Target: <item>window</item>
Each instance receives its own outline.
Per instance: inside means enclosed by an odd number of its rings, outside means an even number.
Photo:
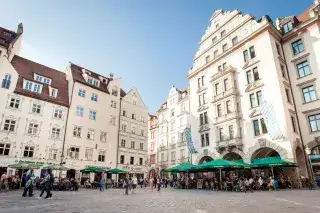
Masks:
[[[23,157],[28,157],[32,158],[34,154],[34,147],[32,146],[25,146],[24,148],[24,152]]]
[[[302,89],[305,103],[306,103],[317,100],[316,93],[313,85],[311,86],[309,86]]]
[[[291,21],[288,22],[284,24],[283,25],[283,33],[285,34],[293,30],[293,25]]]
[[[55,109],[54,112],[54,118],[62,119],[63,114],[63,110],[61,109]]]
[[[83,117],[84,112],[84,108],[80,107],[77,107],[76,110],[76,115],[82,117]]]
[[[218,67],[218,71],[222,71],[222,66],[220,64]]]
[[[171,116],[172,118],[175,114],[175,112],[173,108],[171,111]]]
[[[39,124],[34,123],[30,123],[28,127],[28,132],[27,130],[28,134],[34,135],[37,135],[38,133],[39,128]]]
[[[171,161],[175,161],[176,155],[176,151],[172,151],[171,154]]]
[[[136,106],[136,101],[133,101],[133,105]]]
[[[260,121],[262,129],[262,132],[263,134],[267,134],[268,133],[266,125],[264,121],[264,118],[261,118]]]
[[[24,89],[34,92],[39,93],[41,93],[42,85],[38,84],[39,83],[34,83],[29,81],[25,81],[24,85]]]
[[[49,149],[49,157],[47,157],[51,160],[57,160],[58,154],[58,149]]]
[[[163,163],[164,159],[164,153],[161,153],[161,160]]]
[[[253,67],[253,71],[254,81],[260,80],[259,79],[259,74],[258,69],[256,66],[254,69]]]
[[[24,89],[29,90],[31,91],[32,89],[32,82],[26,81]]]
[[[35,79],[34,77],[35,80],[43,83],[46,84],[50,85],[51,83],[51,79],[49,79],[45,77],[35,74]]]
[[[15,131],[16,121],[14,120],[9,119],[5,119],[4,127],[3,130],[6,131],[14,132]]]
[[[90,110],[89,115],[89,119],[94,120],[96,120],[96,114],[98,114],[94,111]]]
[[[229,45],[225,44],[222,46],[223,52],[226,52],[228,50],[228,46]]]
[[[306,76],[307,76],[311,74],[309,68],[308,61],[304,61],[296,65],[297,67],[298,75],[300,78]]]
[[[218,104],[217,107],[217,113],[218,117],[222,116],[222,111],[221,104]]]
[[[110,115],[109,119],[109,123],[112,125],[116,125],[116,116]]]
[[[204,133],[206,134],[202,134],[201,137],[201,143],[202,147],[209,146],[210,142],[209,141],[209,133]]]
[[[216,83],[215,86],[215,90],[217,96],[220,92],[219,83]]]
[[[200,126],[204,124],[204,115],[202,114],[200,114]]]
[[[77,159],[78,161],[79,157],[79,148],[75,147],[71,147],[69,150],[69,157],[72,159]]]
[[[2,81],[1,88],[9,89],[11,84],[11,75],[8,74],[7,73]]]
[[[222,38],[223,37],[226,35],[226,30],[223,30],[223,32],[222,30],[220,34]]]
[[[131,141],[131,149],[135,149],[135,142],[133,141]]]
[[[140,132],[141,136],[144,136],[144,130],[142,128]]]
[[[281,52],[280,45],[278,43],[274,43],[276,44],[277,53],[281,56]]]
[[[99,151],[98,160],[100,162],[105,162],[105,151]]]
[[[233,46],[236,46],[234,45],[238,44],[238,37],[237,36],[233,38],[232,41]]]
[[[259,122],[258,120],[253,120],[254,134],[255,136],[259,136],[260,135],[260,131]]]
[[[132,116],[132,120],[133,118],[135,121],[136,117],[136,116],[133,112]]]
[[[116,109],[117,107],[117,102],[112,100],[111,103],[111,107]]]
[[[216,26],[217,29],[219,27],[219,23],[217,23]]]
[[[126,124],[122,124],[122,130],[126,132],[127,126]]]
[[[10,151],[10,144],[6,144],[0,143],[0,155],[3,155],[8,156]]]
[[[86,91],[82,89],[79,89],[78,94],[78,96],[83,97],[85,97],[86,93]]]
[[[39,104],[33,104],[32,109],[32,113],[40,114],[41,112],[41,105]]]
[[[212,42],[213,44],[216,43],[217,39],[217,37],[213,37],[215,38],[212,38]]]
[[[214,58],[217,58],[219,54],[219,52],[220,51],[216,50],[214,52]]]
[[[87,135],[87,139],[90,140],[94,140],[95,131],[91,129],[88,129]]]
[[[144,150],[144,148],[143,143],[140,143],[140,150]]]
[[[143,165],[143,158],[139,158],[139,165]]]
[[[247,78],[247,82],[248,84],[252,84],[253,82],[252,72],[251,71],[247,71],[246,74]]]
[[[280,65],[282,76],[282,77],[286,79],[286,71],[284,66],[282,65]]]
[[[203,114],[204,120],[204,124],[208,124],[208,119],[207,112],[204,112]]]
[[[312,115],[308,117],[311,130],[311,132],[313,132],[320,131],[320,114],[315,114],[317,115]]]
[[[255,51],[254,46],[250,47],[249,50],[251,59],[255,58],[256,54]]]
[[[229,79],[224,79],[224,90],[227,91],[229,90]]]
[[[106,142],[107,140],[107,133],[102,131],[100,133],[100,141],[102,142]]]
[[[293,52],[294,55],[298,55],[300,53],[304,51],[304,47],[301,39],[300,39],[296,41],[291,44]]]
[[[257,103],[259,107],[263,102],[262,97],[262,93],[263,92],[259,91],[256,93],[257,97]]]
[[[140,116],[140,121],[143,122],[144,122],[144,117],[142,116]]]
[[[226,109],[227,113],[231,113],[231,101],[229,100],[230,101],[226,101]]]
[[[81,137],[81,133],[82,127],[78,126],[74,126],[73,135],[75,137],[79,137],[80,138]]]
[[[87,82],[92,85],[97,86],[95,87],[99,87],[99,80],[89,77]]]
[[[251,108],[257,107],[256,96],[256,95],[257,94],[254,93],[250,94],[250,104]]]
[[[134,163],[134,157],[130,157],[130,164],[133,165]]]
[[[229,131],[229,138],[232,139],[234,138],[234,132],[233,125],[231,125],[228,127]]]
[[[50,96],[53,97],[57,97],[57,89],[52,88],[51,91]]]
[[[289,89],[285,89],[286,96],[288,104],[289,103],[291,103],[291,99]]]
[[[98,102],[98,95],[93,93],[91,97],[91,100],[97,102]]]
[[[124,109],[122,112],[122,116],[125,116],[126,118],[127,114],[125,110]]]
[[[118,88],[115,86],[113,86],[112,89],[112,95],[117,96],[118,94]]]
[[[199,106],[202,106],[203,104],[203,102],[202,95],[200,95],[198,96],[199,100]]]
[[[219,137],[220,141],[223,141],[224,139],[223,128],[219,128]]]
[[[297,132],[296,128],[296,124],[295,119],[292,115],[291,117],[291,121],[293,130],[293,132]]]
[[[121,147],[126,147],[126,140],[125,139],[121,139]]]
[[[180,151],[180,156],[182,160],[185,159],[185,151],[186,150],[182,149]]]
[[[249,54],[248,50],[246,50],[243,52],[244,62],[247,62],[249,59]]]
[[[135,132],[136,128],[137,127],[133,126],[131,127],[131,131],[134,135],[136,131]]]
[[[51,131],[51,138],[56,139],[60,139],[60,132],[61,132],[60,128],[54,127],[53,127]]]
[[[202,94],[203,98],[203,104],[206,104],[207,102],[207,98],[206,93],[204,93]]]
[[[206,56],[205,61],[206,59],[206,63],[209,63],[210,61],[210,55]]]
[[[85,152],[85,160],[92,160],[93,158],[93,149],[86,149]]]
[[[122,154],[120,157],[120,164],[124,164],[125,158],[124,154],[123,156]]]
[[[16,98],[11,98],[9,106],[12,108],[14,108],[19,109],[20,103],[20,99]]]
[[[227,62],[223,63],[222,68],[223,70],[227,68],[227,63],[225,63]]]

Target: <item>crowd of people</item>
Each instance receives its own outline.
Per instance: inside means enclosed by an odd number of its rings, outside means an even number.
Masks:
[[[21,181],[18,175],[10,176],[12,175],[7,175],[7,173],[3,173],[2,175],[1,173],[0,184],[0,191],[7,191],[17,189],[21,188],[20,187],[20,183]]]

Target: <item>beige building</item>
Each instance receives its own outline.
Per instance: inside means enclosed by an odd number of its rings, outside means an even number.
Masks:
[[[155,175],[159,172],[158,169],[157,159],[158,135],[158,117],[155,115],[153,115],[149,114],[148,123],[148,162],[149,168],[148,173],[148,177],[155,177]]]
[[[147,147],[148,149],[148,110],[138,92],[137,88],[133,87],[128,93],[121,91],[121,97],[120,116],[118,154],[117,168],[125,170],[132,174],[137,174],[138,178],[142,177],[146,177],[148,166],[147,162],[148,154]]]

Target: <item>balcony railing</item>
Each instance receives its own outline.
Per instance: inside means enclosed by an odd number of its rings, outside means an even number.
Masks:
[[[187,141],[182,141],[178,143],[178,147],[188,146],[187,145]]]
[[[161,146],[160,147],[160,151],[164,151],[168,149],[168,147],[163,145]]]
[[[220,116],[215,118],[215,124],[218,124],[228,120],[237,118],[241,115],[238,114],[240,113],[236,111],[232,112],[231,112]]]
[[[237,95],[239,92],[237,88],[233,87],[229,89],[218,94],[214,94],[213,97],[212,102],[214,103],[225,98],[230,96],[231,95]]]
[[[170,147],[171,149],[175,149],[176,148],[176,144],[171,144]]]
[[[237,147],[238,149],[242,149],[243,144],[242,142],[242,138],[238,137],[236,138],[231,138],[231,139],[229,138],[221,140],[216,142],[216,147],[218,152],[222,152],[225,149],[231,149],[233,147]]]

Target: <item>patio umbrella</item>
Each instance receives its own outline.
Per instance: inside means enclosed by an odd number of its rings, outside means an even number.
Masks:
[[[96,167],[88,167],[82,170],[80,170],[80,172],[85,173],[98,173],[103,172],[105,171],[100,168]]]
[[[253,159],[251,164],[250,165],[251,168],[264,168],[269,167],[271,168],[272,176],[274,177],[273,167],[295,167],[297,166],[296,163],[291,162],[283,160],[279,157],[267,157],[269,158]]]
[[[172,169],[178,172],[187,172],[194,171],[196,170],[198,166],[196,165],[195,165],[188,163],[182,163],[184,164],[180,164],[177,168],[174,168]]]
[[[34,163],[19,162],[19,163],[8,165],[9,168],[20,169],[26,169],[33,168],[38,169],[39,167],[40,166]]]
[[[112,169],[111,169],[106,172],[106,173],[113,174],[127,173],[127,171],[116,168]]]

